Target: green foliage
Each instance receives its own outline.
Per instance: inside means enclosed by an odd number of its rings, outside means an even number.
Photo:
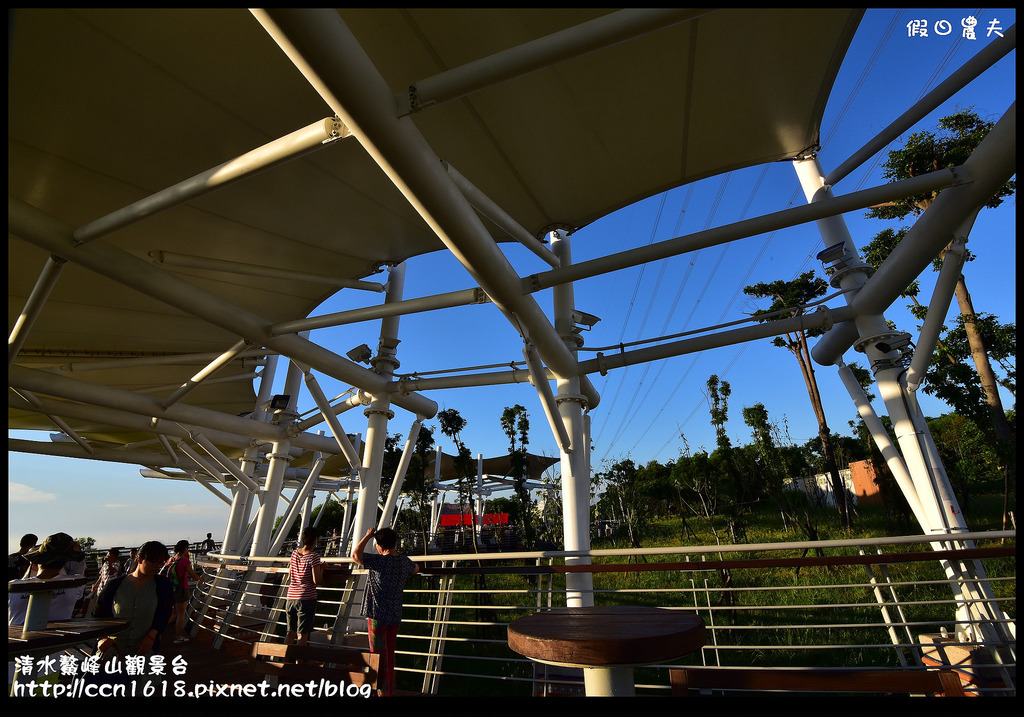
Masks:
[[[883,175],[887,180],[895,181],[923,175],[938,170],[963,165],[995,124],[983,120],[975,113],[969,109],[939,119],[939,132],[923,131],[911,134],[902,148],[890,151],[887,159],[883,165]],[[932,203],[939,192],[931,192],[895,201],[883,206],[873,208],[867,213],[868,217],[887,219],[903,219],[909,214],[918,215]],[[1016,184],[1010,179],[985,206],[992,208],[999,206],[1005,197],[1013,196]]]
[[[804,273],[792,281],[778,280],[771,282],[762,282],[744,287],[743,292],[750,297],[772,299],[769,308],[755,311],[753,316],[765,321],[774,321],[800,314],[805,306],[824,295],[829,285],[812,270]],[[807,338],[822,335],[823,329],[810,329],[778,337],[773,340],[773,344],[799,354]]]
[[[424,547],[428,541],[427,532],[430,526],[429,511],[438,492],[432,471],[428,470],[428,465],[434,452],[435,442],[433,428],[423,425],[419,431],[403,488],[403,492],[412,497],[420,518],[416,523],[420,530]]]
[[[385,447],[382,462],[379,489],[379,499],[381,503],[385,504],[401,458],[403,447],[401,434],[390,434],[385,437]]]
[[[631,459],[627,458],[613,463],[597,475],[598,481],[606,487],[597,506],[602,515],[608,515],[618,520],[626,527],[631,547],[639,547],[641,538],[647,529],[652,513],[649,499],[654,488],[651,478],[651,472],[642,473]]]
[[[467,511],[475,516],[475,504],[472,498],[472,484],[475,479],[475,468],[471,452],[461,439],[461,432],[468,423],[455,409],[446,409],[438,412],[437,416],[442,433],[454,442],[456,447],[456,454],[453,462],[457,477],[459,490],[460,510],[464,515]],[[460,530],[464,532],[467,526],[461,525]],[[472,539],[472,545],[476,547],[476,541]]]
[[[992,446],[975,422],[962,415],[953,413],[929,421],[928,425],[951,482],[959,497],[961,506],[969,506],[971,490],[976,485],[1000,478],[999,458]]]
[[[91,537],[82,537],[74,539],[82,548],[86,552],[90,550],[95,546],[96,540]]]
[[[533,512],[531,499],[526,484],[528,478],[527,453],[529,426],[529,419],[527,411],[522,405],[517,404],[512,407],[505,407],[500,418],[501,428],[509,440],[510,470],[515,492],[522,509],[518,511],[524,544],[528,547],[535,543],[535,531],[531,517]]]

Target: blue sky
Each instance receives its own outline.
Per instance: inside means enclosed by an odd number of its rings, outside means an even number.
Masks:
[[[601,470],[603,460],[669,461],[679,455],[684,434],[691,450],[715,445],[703,386],[713,372],[731,384],[729,433],[735,445],[750,440],[741,409],[760,401],[795,443],[803,443],[818,433],[795,358],[764,340],[591,376],[603,400],[592,413],[593,469]],[[762,307],[741,292],[744,286],[822,269],[815,256],[823,246],[814,226],[789,229],[580,282],[575,287],[577,308],[602,318],[585,336],[587,347],[603,347],[735,321]],[[991,40],[990,29],[1004,30],[1016,22],[1014,9],[868,10],[837,79],[824,116],[820,160],[828,173]],[[199,540],[209,531],[222,538],[226,507],[199,485],[140,478],[137,467],[9,453],[9,543],[13,550],[24,531],[44,536],[57,531],[96,537],[99,544],[136,544],[146,539]],[[651,198],[597,221],[571,237],[575,262],[805,203],[791,165],[778,163],[716,177]],[[402,318],[399,373],[522,361],[521,341],[495,307],[483,304]],[[977,310],[996,314],[1004,322],[1015,322],[1015,197],[996,209],[981,212],[968,246],[978,258],[963,270]],[[534,390],[526,385],[430,392],[441,408],[455,408],[469,421],[464,437],[472,452],[489,456],[508,452],[498,419],[504,407],[522,403],[530,413],[530,451],[554,455],[555,444]],[[938,118],[966,108],[995,121],[1015,100],[1015,51],[914,127],[933,128]],[[411,298],[473,286],[467,272],[445,252],[410,260],[404,296]],[[846,435],[856,412],[833,370],[817,367],[817,375],[831,430]],[[316,332],[312,338],[342,353],[362,343],[377,347],[377,325],[368,323]],[[883,182],[878,160],[860,167],[834,189],[840,195]],[[852,213],[844,216],[856,243],[862,245],[891,224]],[[504,252],[522,275],[547,268],[523,247],[505,244]],[[342,292],[315,313],[326,313],[366,304],[366,295]],[[917,323],[898,301],[887,315],[900,329],[915,333]],[[977,17],[976,40],[960,39],[962,18]],[[413,417],[397,409],[391,431],[406,434]],[[924,394],[920,398],[926,414],[939,415],[949,409]],[[911,35],[908,22],[925,20],[929,36]],[[930,296],[935,274],[921,276],[923,302]],[[344,422],[348,432],[364,430],[362,417]],[[542,308],[551,309],[550,291],[535,295]],[[345,389],[324,380],[328,396]],[[442,448],[452,453],[452,445],[437,432]],[[951,34],[941,36],[942,22],[950,23]],[[844,360],[854,362],[859,356],[850,350]],[[1003,394],[1004,406],[1013,406],[1011,395]],[[299,409],[313,406],[307,397]]]

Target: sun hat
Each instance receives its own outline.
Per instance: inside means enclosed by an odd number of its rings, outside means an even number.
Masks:
[[[71,536],[65,533],[56,533],[45,538],[40,547],[25,554],[25,558],[31,563],[46,565],[80,559],[82,554],[80,549],[76,549],[77,544]]]

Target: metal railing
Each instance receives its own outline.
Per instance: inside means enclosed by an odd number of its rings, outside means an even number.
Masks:
[[[556,551],[413,556],[424,573],[408,583],[397,653],[399,688],[452,696],[582,694],[580,671],[536,664],[509,650],[506,625],[523,614],[566,606],[566,574],[581,571],[592,572],[594,605],[648,605],[696,612],[706,621],[708,640],[703,650],[677,663],[635,669],[637,694],[668,695],[668,667],[687,665],[783,667],[885,667],[921,669],[945,662],[961,672],[967,693],[983,695],[1015,694],[1015,624],[1009,616],[1015,608],[1015,530],[967,534],[784,543],[561,552]],[[215,647],[283,638],[288,557],[255,558],[215,555],[200,563],[211,577],[194,592],[189,610],[195,624],[215,635]],[[329,558],[326,586],[320,588],[314,640],[365,646],[365,620],[358,617],[364,570],[352,571],[348,559]],[[985,601],[984,613],[998,616],[999,646],[979,640],[963,609],[973,601]],[[987,589],[973,592],[947,577],[940,562],[968,561]],[[960,549],[936,552],[927,547],[941,540],[955,540]],[[583,555],[590,557],[590,566],[565,559]]]

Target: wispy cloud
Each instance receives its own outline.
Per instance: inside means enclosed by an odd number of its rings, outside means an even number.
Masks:
[[[57,495],[53,493],[42,491],[24,484],[9,481],[9,503],[40,503],[52,501],[57,499]]]
[[[208,506],[202,506],[191,504],[174,504],[163,507],[163,512],[178,515],[217,515],[218,513],[212,508]]]

